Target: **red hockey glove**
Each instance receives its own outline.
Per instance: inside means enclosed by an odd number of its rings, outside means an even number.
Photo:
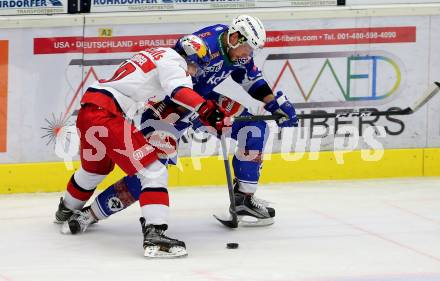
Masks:
[[[224,127],[231,127],[229,116],[225,112],[223,108],[218,106],[215,102],[211,100],[207,100],[207,101],[203,103],[197,111],[200,121],[206,126],[212,127],[216,130],[218,135],[221,135]]]

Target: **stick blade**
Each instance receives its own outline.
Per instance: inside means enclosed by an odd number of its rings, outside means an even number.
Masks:
[[[440,92],[440,83],[438,82],[434,82],[425,92],[420,99],[415,102],[414,105],[410,106],[412,112],[418,111],[417,110],[424,105],[431,99],[439,92]]]
[[[216,219],[225,226],[229,228],[237,228],[238,226],[238,218],[237,218],[233,216],[229,219],[222,219],[214,214],[213,217]]]

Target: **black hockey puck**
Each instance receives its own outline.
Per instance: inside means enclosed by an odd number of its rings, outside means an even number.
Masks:
[[[227,243],[226,246],[228,249],[237,249],[239,246],[239,244],[237,243]]]

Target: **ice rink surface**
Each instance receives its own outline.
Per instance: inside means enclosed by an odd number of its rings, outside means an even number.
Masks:
[[[316,182],[261,186],[257,195],[272,202],[277,212],[275,224],[270,227],[227,229],[211,218],[213,213],[226,213],[228,198],[226,187],[188,188],[171,189],[171,216],[169,236],[178,238],[186,242],[189,254],[186,258],[167,260],[151,260],[144,258],[141,245],[142,237],[138,219],[140,212],[138,204],[90,228],[88,232],[78,236],[67,236],[59,233],[59,226],[51,223],[61,194],[0,195],[0,281],[45,281],[152,280],[228,281],[232,280],[249,281],[440,281],[440,178],[421,178],[417,179],[404,179]],[[239,242],[240,248],[233,250],[225,248],[226,242]]]

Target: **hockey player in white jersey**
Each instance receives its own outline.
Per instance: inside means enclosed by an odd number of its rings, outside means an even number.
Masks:
[[[246,15],[241,15],[233,19],[230,27],[220,24],[206,27],[194,33],[196,35],[204,39],[212,53],[211,61],[203,70],[200,75],[193,77],[194,88],[205,98],[222,105],[230,116],[242,116],[251,115],[243,105],[214,91],[214,88],[228,77],[230,77],[247,91],[251,97],[264,103],[264,108],[273,114],[280,114],[285,117],[277,121],[280,127],[298,126],[298,121],[293,104],[279,91],[275,96],[253,60],[253,51],[260,49],[264,46],[266,33],[261,21],[254,17]],[[263,159],[262,154],[266,139],[267,131],[267,125],[263,120],[254,122],[236,122],[232,125],[231,137],[237,140],[238,148],[232,162],[235,176],[234,193],[237,214],[242,224],[263,226],[273,224],[275,215],[275,209],[267,205],[265,201],[260,199],[255,196],[260,176],[260,170]],[[135,177],[126,176],[103,191],[90,206],[98,219],[104,219],[128,207],[140,198],[140,181]],[[165,119],[172,113],[177,111],[176,106],[173,102],[165,102],[157,105],[159,119]],[[248,131],[257,129],[261,133],[243,138],[238,138],[240,130]],[[145,112],[142,119],[147,120],[155,117],[149,112]],[[193,128],[197,127],[197,122],[192,121]],[[178,42],[176,48],[181,49]],[[184,127],[176,123],[176,127]],[[149,133],[144,130],[144,135]]]
[[[167,169],[159,159],[161,148],[150,141],[129,121],[140,111],[145,110],[146,104],[159,102],[167,97],[180,106],[198,116],[208,126],[221,130],[224,126],[225,115],[223,110],[213,102],[205,100],[193,90],[191,75],[195,75],[198,69],[210,63],[210,52],[203,40],[191,34],[180,39],[184,50],[180,54],[170,48],[158,48],[141,51],[121,64],[110,79],[97,81],[88,88],[81,100],[81,106],[76,123],[80,136],[80,149],[81,167],[72,176],[67,185],[67,189],[56,213],[56,222],[63,223],[62,231],[74,233],[82,231],[82,227],[90,223],[91,217],[80,216],[80,211],[93,193],[96,187],[113,169],[116,164],[128,175],[138,179],[141,186],[139,199],[142,215],[140,220],[144,237],[143,243],[146,257],[175,257],[187,255],[185,242],[167,237],[164,233],[168,226],[168,213],[169,203],[167,187]]]

